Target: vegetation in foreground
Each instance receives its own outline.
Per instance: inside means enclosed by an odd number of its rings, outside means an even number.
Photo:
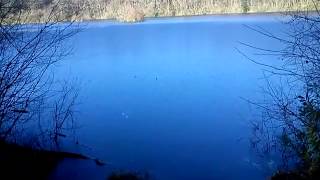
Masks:
[[[148,174],[143,174],[136,172],[115,172],[111,174],[108,178],[108,180],[149,180],[151,179]]]
[[[280,155],[282,163],[279,167],[280,172],[275,174],[271,179],[320,179],[320,53],[319,49],[320,45],[320,12],[311,14],[305,13],[293,13],[291,20],[285,23],[288,27],[286,36],[277,36],[264,29],[255,27],[248,27],[262,35],[282,43],[284,49],[266,49],[248,45],[248,47],[256,49],[261,54],[265,54],[278,57],[281,61],[281,65],[275,66],[268,64],[264,64],[251,59],[254,62],[265,67],[268,70],[265,72],[266,86],[263,91],[266,98],[264,102],[255,104],[262,109],[262,118],[253,122],[253,134],[252,145],[259,151],[260,155],[267,155],[270,157],[275,154]],[[316,10],[320,7],[316,5]]]
[[[0,141],[0,172],[1,178],[5,177],[9,179],[47,179],[50,174],[59,162],[65,158],[87,159],[87,157],[77,154],[62,152],[49,151],[33,149],[34,148],[23,147],[15,144],[11,144]]]
[[[278,172],[274,175],[272,176],[271,180],[319,180],[320,178],[320,172],[317,172],[317,174],[311,175],[304,172],[294,171],[290,172]]]
[[[115,19],[126,22],[131,22],[142,21],[146,17],[180,16],[203,15],[214,14],[237,13],[253,13],[276,12],[315,10],[314,3],[319,3],[319,1],[309,0],[2,0],[1,3],[11,2],[14,1],[21,6],[28,8],[31,12],[27,11],[31,17],[30,21],[33,22],[43,21],[42,17],[46,17],[50,13],[53,8],[58,9],[65,20],[75,20],[80,21],[87,20],[110,19]]]
[[[57,9],[52,8],[42,25],[36,28],[29,26],[21,26],[20,24],[32,20],[32,11],[22,5],[22,1],[0,0],[0,140],[7,142],[16,142],[23,143],[24,138],[33,139],[41,146],[57,145],[60,138],[66,137],[66,133],[74,128],[74,121],[73,114],[78,93],[75,87],[70,85],[67,81],[61,80],[56,80],[54,76],[51,72],[54,65],[63,60],[63,58],[70,54],[70,50],[65,45],[66,40],[70,38],[78,32],[77,28],[69,28],[73,23],[66,23],[65,27],[57,26],[62,19]]]
[[[70,51],[61,47],[66,40],[76,34],[78,30],[69,28],[73,23],[69,23],[64,27],[56,26],[61,20],[58,11],[52,8],[45,21],[40,27],[32,29],[30,26],[22,26],[21,24],[32,20],[31,10],[22,6],[24,1],[0,0],[0,175],[0,179],[46,179],[47,177],[60,160],[64,158],[74,158],[87,159],[83,156],[70,153],[58,152],[60,139],[64,138],[69,131],[73,129],[74,125],[73,120],[73,113],[77,95],[77,91],[66,83],[57,82],[51,72],[53,66],[70,53]],[[54,151],[47,151],[42,149],[54,149]],[[26,144],[26,146],[20,146],[20,144]]]

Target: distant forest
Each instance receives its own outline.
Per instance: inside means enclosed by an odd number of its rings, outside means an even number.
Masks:
[[[204,15],[211,14],[240,13],[252,13],[275,12],[294,11],[298,10],[302,11],[307,10],[313,10],[314,4],[320,2],[317,0],[1,0],[2,5],[7,2],[16,2],[33,12],[28,14],[34,21],[46,15],[53,6],[60,10],[65,20],[76,20],[111,19],[117,19],[123,21],[137,21],[141,20],[145,17],[174,16]]]

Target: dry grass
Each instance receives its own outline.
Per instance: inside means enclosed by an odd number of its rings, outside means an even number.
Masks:
[[[116,19],[120,21],[129,22],[142,21],[144,17],[179,16],[204,15],[211,14],[240,13],[253,13],[274,12],[315,10],[314,1],[318,5],[320,4],[318,0],[60,0],[59,9],[66,20],[76,20],[80,21],[84,20],[103,19]],[[33,17],[38,19],[44,16],[53,5],[47,5],[49,6],[38,8],[40,7],[33,8],[32,13]],[[53,4],[58,1],[59,0],[53,0]]]
[[[144,17],[144,15],[143,11],[139,10],[139,9],[132,6],[121,6],[117,11],[117,16],[115,18],[120,21],[127,22],[134,22],[143,21]]]

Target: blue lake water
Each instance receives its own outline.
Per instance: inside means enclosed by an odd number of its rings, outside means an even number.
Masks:
[[[56,74],[57,78],[76,79],[81,83],[80,103],[77,107],[77,121],[81,128],[77,129],[76,136],[80,145],[67,145],[66,149],[102,159],[108,165],[100,167],[91,161],[65,160],[60,164],[52,175],[52,179],[106,179],[109,173],[115,170],[133,170],[150,173],[155,179],[166,180],[264,179],[275,169],[272,158],[267,162],[259,162],[249,144],[250,130],[250,121],[257,117],[257,109],[241,99],[261,100],[263,96],[260,90],[264,83],[261,66],[256,65],[237,52],[236,48],[240,48],[247,54],[252,55],[255,50],[241,46],[239,42],[250,43],[260,47],[271,48],[281,47],[279,43],[248,29],[245,25],[267,29],[280,34],[284,27],[276,16],[218,16],[214,17],[201,17],[148,20],[142,23],[132,24],[125,24],[110,22],[91,22],[86,24],[84,29],[72,39],[74,49],[73,54],[57,67]],[[254,56],[263,62],[276,63],[275,57],[267,56]]]

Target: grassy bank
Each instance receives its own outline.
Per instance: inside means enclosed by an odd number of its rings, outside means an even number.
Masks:
[[[39,0],[35,2],[24,2],[24,6],[28,6],[30,11],[27,14],[31,16],[30,21],[35,21],[45,17],[55,4],[58,4],[57,8],[63,18],[61,19],[70,20],[75,20],[79,21],[88,20],[113,19],[127,22],[142,21],[146,17],[182,16],[218,14],[239,13],[253,13],[276,12],[294,11],[301,10],[315,10],[314,2],[320,5],[319,1],[307,0]]]

